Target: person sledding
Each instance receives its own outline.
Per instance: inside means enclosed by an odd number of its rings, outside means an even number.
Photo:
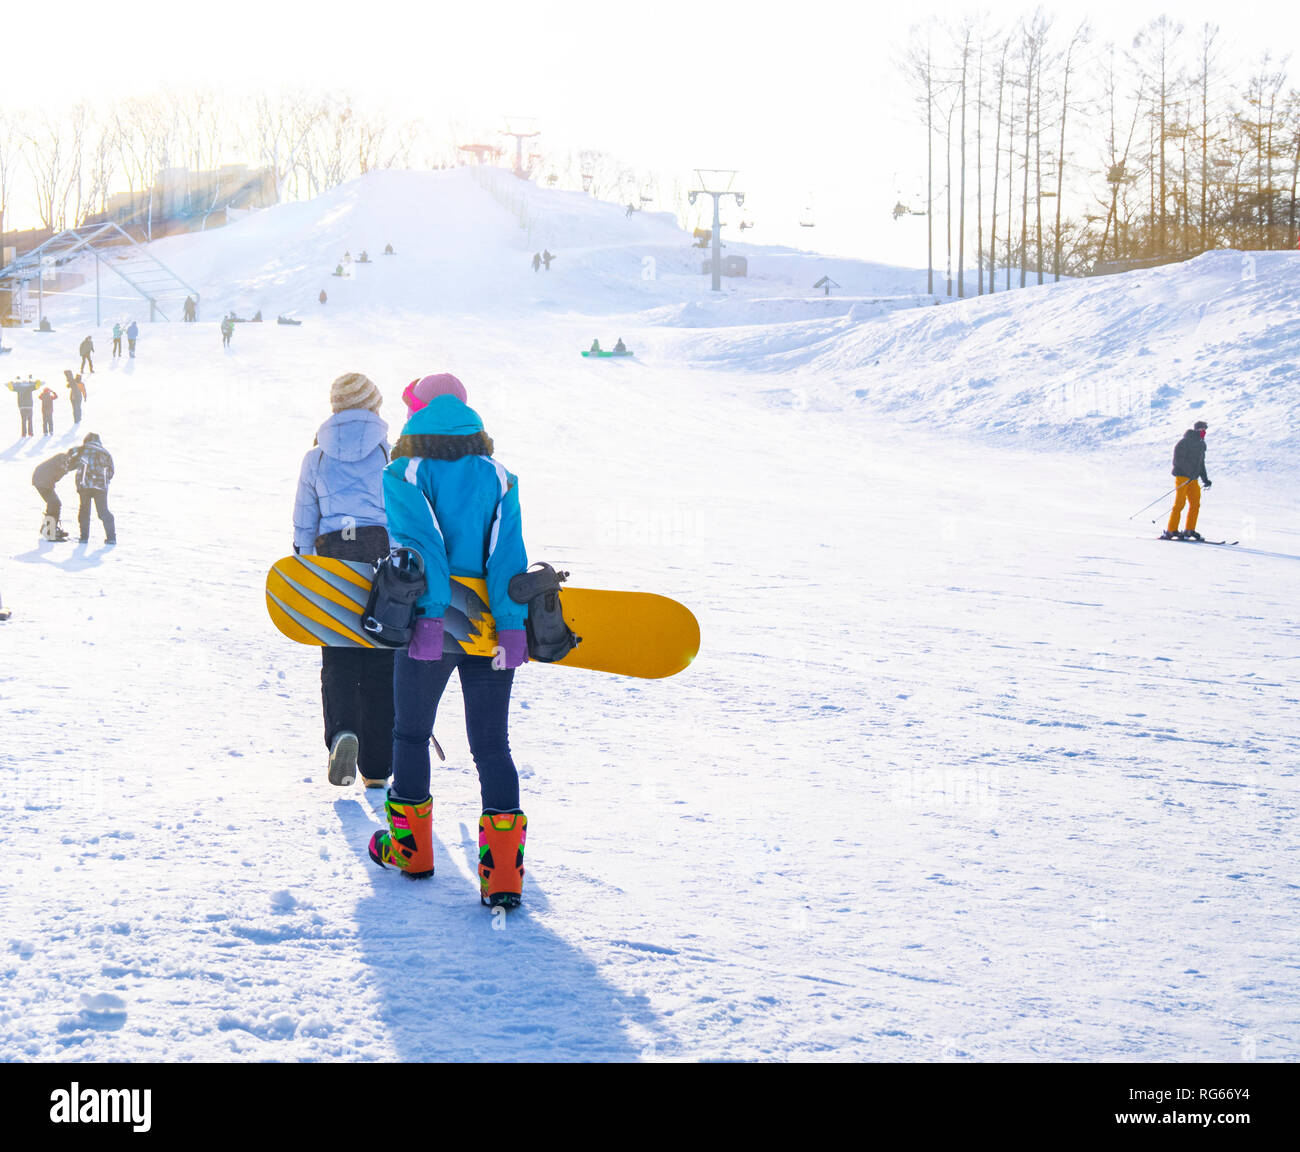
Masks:
[[[626,355],[628,351],[626,345],[620,336],[613,350],[613,354],[618,355]]]
[[[594,339],[589,350],[590,354],[595,355],[600,355],[602,352],[598,339]]]
[[[1178,482],[1175,501],[1166,529],[1160,538],[1167,540],[1176,539],[1198,541],[1204,539],[1196,530],[1200,504],[1200,480],[1207,489],[1212,486],[1205,467],[1206,447],[1205,440],[1208,424],[1204,421],[1197,421],[1192,428],[1187,430],[1174,447],[1172,474]],[[1178,526],[1184,505],[1187,509],[1185,528],[1180,531]]]
[[[434,871],[429,745],[438,705],[453,672],[459,675],[469,746],[479,776],[482,808],[478,826],[480,896],[486,906],[511,908],[521,903],[526,818],[520,807],[519,780],[508,741],[508,711],[515,670],[527,660],[526,608],[507,593],[511,578],[527,569],[516,478],[493,458],[493,443],[477,413],[467,405],[467,392],[457,377],[444,372],[412,382],[402,395],[410,414],[384,473],[383,488],[389,531],[395,543],[421,556],[428,586],[416,604],[414,634],[407,649],[397,649],[394,678],[393,777],[386,801],[387,830],[375,833],[369,844],[369,856],[382,867],[396,868],[412,878],[430,877]],[[485,578],[489,604],[498,631],[496,656],[466,655],[454,644],[444,648],[444,616],[449,606],[451,575]]]

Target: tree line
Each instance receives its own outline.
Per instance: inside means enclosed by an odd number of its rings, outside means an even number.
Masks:
[[[143,218],[144,239],[148,239],[159,171],[171,167],[211,172],[234,158],[272,173],[278,200],[311,199],[367,171],[392,168],[443,169],[465,162],[459,145],[498,138],[490,127],[465,121],[394,120],[360,105],[352,94],[340,91],[263,91],[235,101],[206,91],[156,93],[64,110],[0,108],[0,234],[14,230],[14,206],[52,231],[79,225],[89,217],[106,211],[111,197],[126,193]],[[531,155],[528,162],[537,179],[553,187],[578,189],[642,206],[642,197],[660,199],[659,180],[597,150],[555,151]],[[512,164],[513,149],[502,149],[496,163]],[[192,205],[193,210],[213,210],[223,205]]]
[[[931,293],[940,262],[948,295],[983,294],[1052,278],[1182,259],[1212,248],[1293,248],[1297,242],[1297,183],[1300,176],[1300,92],[1289,83],[1285,64],[1266,52],[1248,66],[1228,62],[1218,26],[1206,24],[1192,33],[1165,15],[1149,22],[1127,45],[1097,44],[1087,20],[1062,28],[1040,8],[1001,28],[978,16],[914,27],[902,68],[927,145],[924,205],[897,204],[895,213],[927,214]]]

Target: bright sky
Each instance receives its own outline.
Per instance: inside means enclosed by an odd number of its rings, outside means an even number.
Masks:
[[[379,4],[374,11],[404,13],[368,21],[364,4],[326,0],[307,6],[298,0],[225,0],[217,6],[172,2],[111,15],[100,0],[64,0],[53,9],[6,4],[0,25],[7,94],[28,93],[31,104],[55,91],[62,101],[198,86],[237,90],[276,86],[345,87],[366,103],[440,124],[455,118],[495,126],[510,114],[537,116],[550,148],[603,148],[637,166],[687,174],[697,166],[736,168],[757,242],[789,242],[848,255],[924,264],[924,219],[891,220],[889,208],[924,185],[924,141],[897,66],[911,27],[933,14],[953,23],[973,6],[922,0],[887,7],[814,0],[801,6],[673,0],[639,6],[599,0],[499,0],[491,5]],[[1177,4],[1106,0],[1090,4],[1044,3],[1064,32],[1086,15],[1097,31],[1095,42],[1127,43],[1146,22],[1164,11],[1177,16],[1193,38],[1206,19],[1220,24],[1228,60],[1254,60],[1270,45],[1300,43],[1300,7],[1243,0],[1228,6],[1196,0]],[[994,0],[983,6],[993,19],[1011,24],[1033,6]],[[799,229],[800,210],[811,200],[818,228]]]

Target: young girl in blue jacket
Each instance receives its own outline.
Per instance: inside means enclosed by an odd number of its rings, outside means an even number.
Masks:
[[[493,458],[493,445],[458,378],[445,372],[412,382],[403,395],[410,414],[384,473],[383,488],[389,531],[396,545],[417,551],[423,560],[428,588],[417,603],[414,633],[408,648],[396,653],[394,680],[393,776],[386,803],[388,829],[374,834],[368,849],[374,862],[419,878],[433,875],[429,744],[440,698],[454,670],[460,676],[469,745],[480,778],[482,809],[479,825],[479,878],[483,904],[513,908],[521,901],[527,819],[519,806],[518,777],[508,743],[508,709],[515,668],[527,661],[526,607],[509,598],[509,579],[527,569],[516,477]],[[484,578],[497,631],[497,656],[466,656],[453,641],[443,650],[443,618],[450,601],[451,576]]]

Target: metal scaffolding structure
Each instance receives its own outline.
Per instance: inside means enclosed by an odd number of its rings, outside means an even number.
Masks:
[[[89,256],[95,259],[96,323],[101,323],[100,266],[108,268],[150,305],[150,320],[171,320],[166,307],[181,303],[183,297],[192,297],[197,305],[200,299],[199,293],[153,255],[147,245],[141,244],[114,222],[66,229],[0,269],[0,289],[8,290],[16,300],[25,294],[29,283],[36,280],[39,322],[43,317],[43,281],[51,271]]]

